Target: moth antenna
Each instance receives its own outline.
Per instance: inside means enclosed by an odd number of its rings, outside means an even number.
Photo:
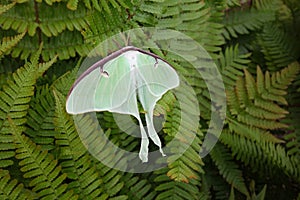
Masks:
[[[130,38],[130,31],[127,37],[127,46],[131,43]]]
[[[122,47],[118,41],[114,39],[113,40],[113,41],[118,48],[121,49]]]

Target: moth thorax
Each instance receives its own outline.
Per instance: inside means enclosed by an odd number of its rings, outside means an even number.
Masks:
[[[135,68],[137,65],[137,56],[139,52],[135,51],[129,51],[125,53],[125,56],[129,63],[131,68]]]

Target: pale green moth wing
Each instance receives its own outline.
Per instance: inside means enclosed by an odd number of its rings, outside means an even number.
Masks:
[[[124,55],[120,55],[120,56],[104,64],[105,71],[110,75],[107,77],[101,73],[100,67],[94,68],[88,74],[78,77],[80,81],[75,83],[70,92],[67,100],[67,104],[66,108],[68,113],[73,114],[80,114],[89,112],[100,111],[110,111],[114,108],[119,106],[126,101],[129,94],[129,92],[133,90],[132,85],[130,80],[120,79],[131,71],[129,67],[118,67],[124,65],[128,65],[125,60]],[[123,98],[117,98],[113,99],[112,92],[117,85],[118,81],[120,83],[119,88],[122,93]],[[120,82],[121,80],[127,84],[125,84]]]
[[[111,54],[93,65],[78,78],[71,89],[67,98],[66,107],[67,112],[71,114],[80,114],[88,112],[101,111],[107,111],[132,115],[137,118],[140,127],[142,139],[139,155],[140,159],[144,162],[148,162],[148,148],[149,142],[148,137],[142,123],[139,113],[137,99],[138,98],[146,112],[146,120],[148,133],[153,142],[159,147],[161,153],[164,155],[161,146],[161,142],[154,128],[153,121],[153,112],[156,102],[161,98],[163,94],[179,85],[179,78],[175,70],[165,61],[160,58],[156,55],[137,48],[129,46],[121,49]]]

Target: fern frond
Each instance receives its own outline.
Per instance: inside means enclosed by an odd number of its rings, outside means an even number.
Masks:
[[[282,96],[282,95],[286,95],[286,92],[282,90],[286,90],[287,88],[295,78],[299,72],[300,70],[300,66],[298,62],[293,62],[295,63],[292,63],[287,67],[283,69],[279,72],[274,73],[270,76],[267,72],[265,75],[265,88],[269,94],[274,95],[278,94]],[[278,103],[287,104],[286,100],[282,100],[279,96],[278,99],[273,101],[277,101]],[[259,93],[262,93],[266,91],[260,90]],[[262,73],[258,71],[258,75]],[[265,97],[262,98],[266,99]]]
[[[101,157],[101,163],[95,158],[93,159],[96,166],[96,170],[99,174],[99,178],[103,181],[101,187],[106,195],[110,198],[116,198],[125,199],[126,197],[117,194],[123,187],[124,183],[120,181],[121,175],[119,171],[113,168],[117,163],[126,169],[128,161],[123,156],[123,152],[116,150],[112,143],[107,143],[107,138],[109,134],[109,130],[105,134],[100,130],[98,128],[98,123],[100,123],[88,114],[84,115],[73,116],[74,121],[79,128],[77,128],[77,131],[80,136],[83,143],[93,151],[93,156],[97,155],[97,158]],[[106,167],[110,165],[112,167]]]
[[[250,185],[251,197],[246,198],[248,199],[263,200],[265,199],[265,197],[267,185],[264,185],[263,189],[261,190],[259,194],[256,194],[255,189],[255,182],[252,180],[250,183]],[[229,200],[235,200],[236,198],[235,199],[234,189],[232,186],[231,189]]]
[[[299,157],[300,160],[300,125],[299,121],[300,113],[299,101],[300,97],[300,91],[299,89],[300,85],[300,74],[298,74],[296,81],[291,85],[293,86],[289,88],[289,94],[288,99],[289,107],[288,109],[289,113],[286,119],[282,120],[285,121],[283,122],[289,124],[289,127],[284,136],[284,138],[287,142],[286,146],[288,149],[288,155],[294,155]]]
[[[64,74],[55,80],[51,86],[52,90],[54,88],[59,92],[65,96],[67,96],[69,91],[75,80],[78,75],[78,66],[79,66],[81,62],[78,62],[77,66],[71,71],[69,71]]]
[[[37,2],[42,3],[43,1],[49,5],[53,5],[53,3],[61,1],[59,0],[37,0]]]
[[[53,160],[53,156],[49,155],[47,151],[42,151],[40,146],[38,146],[35,144],[27,137],[22,134],[22,128],[17,126],[13,120],[9,118],[10,130],[11,134],[14,136],[16,148],[16,157],[19,161],[20,169],[24,174],[24,178],[28,178],[31,179],[29,186],[34,188],[32,190],[37,194],[39,198],[44,199],[77,199],[77,197],[73,195],[73,192],[67,190],[67,184],[62,182],[66,179],[66,174],[61,173],[61,166],[59,166],[57,160]]]
[[[260,29],[264,24],[269,22],[275,20],[275,15],[274,11],[270,10],[265,10],[251,9],[247,10],[242,9],[238,10],[234,10],[230,12],[229,13],[224,19],[223,23],[225,24],[225,28],[223,34],[226,39],[230,39],[231,37],[236,38],[240,35],[249,34],[251,30],[252,31]]]
[[[67,7],[68,8],[71,10],[76,10],[78,5],[78,0],[68,0]]]
[[[286,174],[292,177],[299,182],[300,178],[300,171],[298,167],[299,161],[297,157],[293,156],[288,156],[285,149],[280,145],[268,142],[254,142],[243,137],[238,136],[230,133],[224,130],[220,138],[223,143],[230,148],[237,160],[240,160],[246,164],[251,166],[254,171],[261,169],[267,170],[270,173],[274,168],[278,168],[282,170]]]
[[[98,44],[108,38],[108,37],[121,32],[131,27],[130,23],[127,19],[127,16],[123,14],[127,12],[125,8],[124,8],[120,11],[114,8],[110,8],[110,14],[103,12],[92,12],[92,14],[87,17],[87,20],[89,24],[89,28],[84,32],[83,33],[86,43],[91,43]],[[98,25],[101,24],[100,26]]]
[[[35,54],[31,60],[31,62],[27,62],[24,67],[19,68],[13,75],[13,80],[8,80],[7,85],[3,86],[3,91],[0,92],[0,110],[1,108],[0,117],[0,132],[5,133],[7,132],[8,123],[6,120],[8,115],[13,119],[14,119],[16,124],[19,125],[24,124],[26,120],[25,118],[29,105],[30,100],[34,93],[34,86],[36,81],[43,73],[47,69],[55,62],[56,58],[55,56],[51,61],[43,64],[38,64],[38,60],[41,50]]]
[[[0,15],[12,8],[16,3],[17,2],[12,2],[12,3],[5,5],[0,5]]]
[[[249,139],[255,141],[260,141],[276,143],[284,143],[285,141],[280,139],[276,137],[272,134],[269,131],[244,124],[240,123],[234,119],[230,118],[232,117],[227,116],[227,120],[231,123],[228,124],[229,126],[230,131],[234,133]]]
[[[165,168],[155,172],[156,175],[157,173],[157,177],[154,180],[157,185],[155,189],[158,193],[157,197],[156,198],[157,200],[172,199],[184,200],[184,199],[188,200],[193,199],[198,199],[202,194],[199,190],[199,184],[198,180],[194,180],[194,179],[190,180],[189,184],[187,183],[175,181],[171,179],[166,175],[166,171],[169,169]]]
[[[250,73],[245,69],[245,78],[240,78],[237,82],[235,88],[232,90],[228,90],[227,95],[228,102],[231,115],[236,117],[239,122],[255,127],[263,129],[271,129],[285,128],[286,125],[277,121],[281,119],[288,113],[277,104],[286,104],[286,101],[284,97],[286,88],[296,76],[300,69],[298,64],[293,64],[288,67],[280,72],[275,73],[271,75],[267,71],[264,76],[259,67],[257,69],[257,77],[256,81]]]
[[[69,189],[73,189],[75,193],[79,196],[79,199],[95,199],[99,198],[104,199],[105,194],[102,194],[101,182],[95,169],[92,165],[91,160],[84,145],[82,143],[78,135],[77,134],[75,126],[71,116],[66,113],[64,103],[65,105],[65,99],[57,90],[53,90],[56,105],[55,114],[55,123],[57,130],[60,134],[56,134],[56,143],[60,151],[58,156],[61,161],[62,171],[66,173],[68,178],[73,181],[69,181]]]
[[[0,91],[0,129],[1,145],[2,155],[0,154],[1,159],[0,164],[1,167],[5,167],[14,164],[10,159],[15,153],[10,150],[14,149],[12,136],[9,134],[9,124],[6,117],[10,116],[18,126],[24,124],[26,121],[26,116],[28,111],[29,105],[30,100],[34,93],[34,88],[37,78],[41,76],[44,71],[51,66],[51,65],[55,60],[55,58],[40,68],[39,69],[38,59],[40,54],[41,48],[31,60],[31,62],[27,62],[24,67],[19,68],[16,72],[13,73],[12,79],[7,79],[7,85],[3,85],[3,91]]]
[[[76,31],[70,31],[66,30],[55,37],[49,37],[49,38],[42,34],[41,39],[36,35],[32,37],[25,35],[23,40],[20,41],[12,50],[10,54],[14,57],[18,57],[22,59],[26,59],[36,52],[38,48],[40,39],[43,43],[43,50],[41,54],[44,61],[47,61],[57,56],[60,60],[69,59],[74,57],[78,54],[81,56],[86,56],[90,52],[92,48],[92,44],[86,43],[88,44],[83,44],[83,37],[80,32]]]
[[[260,10],[275,10],[279,8],[278,6],[281,2],[281,0],[257,0],[253,2],[253,7]]]
[[[27,29],[30,36],[34,36],[37,32],[37,28],[41,28],[40,29],[42,33],[49,37],[56,36],[60,33],[66,29],[72,31],[75,29],[79,31],[88,26],[85,19],[86,15],[85,9],[81,9],[76,12],[71,11],[68,9],[66,9],[64,4],[60,3],[51,6],[50,10],[48,5],[44,3],[40,3],[29,1],[24,3],[15,5],[14,7],[5,13],[0,16],[0,23],[3,27],[4,30],[12,29],[18,32],[25,32]],[[62,12],[65,15],[61,15]],[[60,15],[60,18],[56,17]]]
[[[240,6],[241,4],[240,0],[227,0],[226,3],[227,6],[229,7]]]
[[[101,185],[101,187],[106,196],[107,200],[108,199],[125,200],[129,198],[128,197],[127,194],[119,194],[119,193],[126,183],[122,181],[122,175],[123,173],[115,169],[106,166],[97,160],[95,163],[97,171],[99,175],[99,178],[103,181]],[[121,157],[119,161],[124,162]],[[121,154],[117,155],[115,156],[121,156],[119,155]],[[112,155],[108,155],[108,157],[110,156]]]
[[[0,25],[1,23],[3,29],[5,30],[12,29],[20,33],[26,32],[27,29],[29,34],[32,36],[36,31],[36,27],[37,29],[38,25],[35,20],[35,16],[34,3],[33,1],[29,1],[21,4],[17,4],[12,8],[6,12],[1,15],[0,16]]]
[[[81,32],[88,27],[87,17],[89,14],[82,4],[79,4],[80,8],[75,12],[66,8],[64,3],[57,3],[50,6],[43,2],[39,3],[34,1],[29,1],[24,3],[15,5],[12,9],[0,16],[0,22],[3,30],[9,30],[4,33],[9,36],[14,30],[20,33],[27,32],[28,34],[24,36],[24,39],[9,53],[14,57],[19,57],[22,59],[26,59],[36,51],[39,45],[43,42],[44,46],[42,53],[42,58],[46,61],[53,58],[53,57],[58,54],[60,59],[66,59],[73,57],[77,54],[84,56],[88,54],[92,47],[92,45],[87,43],[84,44]]]
[[[100,12],[105,11],[106,14],[111,14],[113,8],[117,9],[119,11],[124,8],[129,8],[132,4],[132,2],[121,0],[105,0],[101,1],[89,0],[83,0],[84,3],[87,8],[90,9],[94,8],[98,11]]]
[[[230,184],[220,175],[219,170],[213,162],[211,158],[211,156],[208,156],[204,158],[205,166],[204,165],[205,174],[203,174],[201,178],[202,182],[202,188],[205,187],[205,190],[209,192],[210,198],[206,198],[209,199],[216,199],[220,200],[224,199],[228,200],[229,196]]]
[[[217,143],[209,154],[212,159],[219,170],[219,172],[226,180],[233,187],[239,191],[247,196],[249,196],[249,192],[248,192],[242,172],[239,168],[239,167],[233,160],[234,158],[232,157],[230,152],[225,148],[223,144],[219,143]]]
[[[12,135],[6,134],[0,134],[0,154],[0,168],[4,168],[10,166],[14,164],[13,160],[12,160],[15,155],[15,150],[14,139]]]
[[[12,49],[24,36],[26,32],[25,32],[23,33],[22,33],[18,35],[13,37],[9,37],[3,38],[0,44],[0,59],[2,58],[4,54],[9,53],[10,49]]]
[[[163,116],[167,115],[167,113],[171,111],[172,107],[174,104],[176,100],[176,98],[172,92],[166,92],[161,99],[156,103],[154,111],[154,116],[165,115]]]
[[[240,54],[239,52],[238,45],[235,46],[227,47],[224,53],[220,52],[219,57],[220,61],[221,74],[222,72],[224,84],[228,87],[234,85],[238,78],[238,77],[243,75],[243,69],[247,68],[247,64],[251,63],[250,62],[249,58],[251,54],[250,53],[244,54]]]
[[[157,194],[153,187],[154,187],[151,182],[151,180],[149,180],[146,178],[142,178],[138,176],[134,176],[133,174],[129,173],[128,173],[123,176],[122,177],[122,181],[126,183],[122,189],[122,191],[121,192],[127,195],[128,195],[128,199],[137,199],[150,200],[155,199],[155,198]]]
[[[296,38],[292,36],[276,24],[274,23],[264,25],[262,34],[258,34],[257,39],[265,58],[267,62],[268,70],[273,71],[277,71],[275,70],[281,69],[292,62],[296,61],[299,56],[299,51],[295,50],[298,48],[298,43],[295,42]]]
[[[197,111],[192,107],[196,103],[191,88],[187,87],[184,83],[181,83],[179,88],[174,90],[176,90],[175,95],[179,100],[181,104],[179,108],[178,102],[173,106],[172,110],[168,114],[164,126],[163,131],[170,136],[166,137],[167,141],[172,139],[173,145],[168,145],[171,149],[171,153],[175,153],[168,157],[168,166],[169,170],[167,174],[171,179],[178,181],[189,182],[190,179],[200,179],[199,173],[203,172],[202,167],[203,163],[199,155],[200,146],[201,142],[200,137],[202,136],[202,132],[198,129],[199,127],[194,125],[199,123],[198,120]],[[186,150],[182,155],[178,155],[179,151],[183,151],[185,148]],[[196,137],[191,143],[191,137]],[[185,94],[191,94],[188,96]]]
[[[218,16],[214,16],[209,9],[205,7],[205,3],[194,0],[185,0],[181,1],[165,1],[157,3],[158,2],[149,1],[141,2],[136,12],[132,19],[137,23],[145,24],[151,26],[162,28],[169,28],[174,29],[186,34],[194,39],[200,43],[207,51],[212,53],[220,51],[220,45],[224,44],[224,40],[221,34],[223,27],[216,19]]]
[[[25,188],[23,184],[19,183],[18,182],[16,179],[12,180],[11,179],[9,172],[10,171],[0,169],[0,198],[3,199],[34,199],[38,196],[35,193]]]
[[[40,23],[38,27],[41,29],[42,33],[46,35],[47,37],[56,36],[58,35],[67,29],[71,31],[75,30],[80,31],[84,29],[88,26],[86,19],[87,13],[86,8],[85,10],[81,4],[79,4],[79,9],[75,12],[71,11],[65,8],[65,5],[61,3],[53,5],[51,8],[51,12],[46,11],[50,8],[45,4],[43,3],[38,5],[39,13],[39,19]],[[57,16],[62,16],[59,18],[57,18]],[[64,13],[64,15],[61,15],[61,13]]]
[[[43,150],[51,150],[55,148],[54,143],[54,137],[57,133],[55,130],[55,126],[53,122],[54,114],[54,105],[55,107],[54,99],[48,86],[47,85],[42,87],[37,87],[34,98],[31,100],[29,109],[28,110],[27,121],[26,123],[28,128],[24,132],[30,137],[33,142],[41,146]]]

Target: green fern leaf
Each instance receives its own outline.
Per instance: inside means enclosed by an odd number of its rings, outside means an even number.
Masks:
[[[70,30],[76,29],[80,31],[87,26],[85,19],[86,14],[85,9],[78,9],[76,13],[68,9],[66,9],[64,4],[60,3],[52,5],[49,10],[49,5],[44,3],[40,3],[29,1],[22,4],[15,5],[13,9],[11,9],[2,15],[0,17],[0,24],[2,24],[4,29],[11,29],[15,30],[19,32],[25,32],[27,29],[30,36],[34,36],[37,32],[37,28],[39,27],[42,33],[49,37],[56,36],[60,33],[67,28]],[[61,13],[65,13],[64,15],[60,15]],[[62,16],[59,18],[56,16]]]
[[[61,161],[62,171],[66,173],[68,178],[71,180],[69,184],[69,189],[73,189],[75,193],[79,196],[79,199],[98,199],[96,198],[104,199],[105,194],[102,194],[101,181],[98,177],[98,175],[95,170],[95,167],[92,166],[91,160],[84,145],[82,143],[76,131],[75,125],[73,123],[71,116],[66,113],[64,104],[65,100],[63,96],[57,91],[53,90],[54,95],[56,104],[55,115],[55,123],[57,130],[60,134],[56,134],[56,143],[60,149],[59,158]]]
[[[89,27],[83,34],[84,37],[86,42],[89,43],[98,44],[109,37],[115,34],[122,32],[127,26],[128,24],[128,28],[131,27],[128,23],[127,16],[123,14],[127,12],[125,8],[123,8],[120,12],[119,10],[115,8],[111,8],[110,10],[110,14],[103,12],[94,12],[86,18],[89,24]],[[123,27],[124,29],[120,29],[120,27]],[[106,54],[107,55],[102,55],[104,56],[108,55]],[[98,25],[101,24],[101,26]]]
[[[12,8],[16,3],[17,2],[12,2],[12,3],[5,5],[0,5],[0,15]]]
[[[71,10],[76,10],[78,5],[78,0],[69,0],[67,4],[67,8],[69,8]]]
[[[27,32],[25,31],[30,29],[29,33],[35,33],[38,25],[35,21],[35,17],[34,2],[30,1],[21,4],[17,4],[9,10],[1,15],[0,16],[0,25],[1,23],[3,29],[6,30],[11,29],[15,30],[19,33]]]
[[[3,145],[0,150],[4,151],[0,154],[1,159],[0,164],[1,167],[5,167],[14,164],[10,159],[15,153],[11,150],[15,148],[13,145],[13,137],[9,134],[9,124],[6,117],[10,116],[18,126],[23,125],[26,121],[26,116],[28,111],[29,105],[30,100],[34,93],[34,88],[37,78],[41,76],[44,71],[49,68],[56,58],[49,62],[45,64],[39,68],[38,61],[39,56],[41,51],[41,48],[36,54],[36,55],[32,57],[31,62],[27,62],[24,67],[19,68],[16,72],[13,73],[13,79],[8,79],[7,84],[3,86],[3,91],[0,91],[0,133],[1,140],[0,144]]]
[[[49,155],[47,151],[41,151],[41,147],[35,144],[27,137],[22,134],[22,129],[15,124],[13,120],[9,118],[10,130],[15,139],[16,149],[16,157],[19,161],[20,169],[24,174],[24,178],[30,178],[31,180],[29,184],[37,194],[39,198],[44,199],[77,199],[77,197],[72,194],[72,191],[67,191],[67,184],[63,183],[66,178],[66,174],[61,174],[61,167],[58,165],[57,160],[53,160],[53,156]]]
[[[1,143],[0,148],[0,167],[2,168],[7,167],[13,165],[13,163],[12,159],[15,155],[14,138],[10,135],[5,134],[7,135],[0,134],[0,139]]]
[[[249,58],[251,54],[250,53],[241,55],[239,52],[238,45],[237,45],[233,47],[227,47],[224,53],[221,52],[219,56],[220,58],[220,63],[219,63],[223,77],[224,84],[227,86],[233,86],[237,80],[239,76],[240,76],[244,75],[242,70],[248,66],[246,65],[250,63],[250,62]]]
[[[164,126],[163,131],[170,136],[165,139],[169,140],[174,137],[173,142],[174,146],[170,146],[171,152],[175,154],[168,157],[168,162],[169,172],[166,174],[173,179],[179,181],[189,182],[189,179],[200,179],[198,173],[204,172],[201,167],[203,163],[198,153],[201,148],[200,146],[201,142],[200,138],[202,135],[201,131],[195,129],[195,124],[198,124],[197,117],[197,112],[189,107],[194,105],[195,98],[190,91],[190,88],[186,87],[184,83],[182,83],[176,93],[176,97],[182,99],[181,105],[185,104],[179,108],[179,105],[175,103],[174,107],[173,107],[171,112],[168,113]],[[187,144],[190,139],[186,137],[193,137],[194,134],[195,138],[190,147]],[[178,158],[178,150],[182,151],[183,148],[187,150]],[[181,113],[190,113],[186,117],[181,116]],[[190,96],[186,96],[186,94],[191,94]]]
[[[286,94],[284,90],[291,82],[300,69],[298,64],[292,64],[287,68],[279,72],[272,74],[272,76],[267,72],[264,77],[259,67],[257,69],[257,77],[256,82],[250,73],[245,69],[245,78],[240,78],[237,82],[235,88],[232,90],[228,90],[227,94],[228,100],[229,108],[231,115],[236,116],[239,122],[252,126],[259,128],[266,129],[272,129],[283,128],[288,127],[284,124],[277,121],[281,119],[288,113],[278,106],[279,103],[286,104],[286,99],[282,96]]]
[[[9,171],[0,169],[0,198],[3,199],[15,199],[13,200],[22,199],[34,199],[38,196],[35,193],[25,188],[23,184],[19,183],[18,182],[16,179],[12,180],[9,174]]]
[[[117,170],[111,168],[106,166],[100,162],[98,161],[99,162],[95,162],[97,171],[99,175],[99,178],[103,181],[101,185],[101,187],[104,191],[104,192],[108,199],[118,199],[122,200],[123,199],[128,199],[127,194],[121,195],[119,195],[119,193],[124,186],[125,184],[122,180],[122,173]],[[122,157],[119,155],[117,155],[121,162],[123,162],[125,161],[122,161]],[[108,156],[107,160],[108,159],[110,158],[108,157],[112,155],[106,155]]]
[[[86,11],[81,4],[79,4],[79,8],[74,12],[70,10],[66,9],[64,4],[56,4],[51,7],[51,12],[47,12],[47,8],[49,8],[50,7],[46,5],[42,3],[43,4],[40,4],[38,8],[40,12],[39,13],[39,19],[41,22],[39,25],[39,27],[44,34],[49,37],[54,36],[56,36],[61,33],[65,30],[67,29],[71,31],[75,30],[80,31],[87,27],[87,23],[86,19],[87,13]],[[57,18],[56,16],[61,16],[61,18]],[[59,14],[64,13],[64,16]]]
[[[26,63],[24,67],[18,69],[13,75],[13,80],[8,80],[8,85],[3,86],[3,91],[0,92],[0,102],[1,106],[0,123],[0,132],[5,133],[8,125],[6,119],[8,115],[13,119],[15,119],[15,123],[18,125],[24,124],[27,111],[29,105],[28,104],[34,92],[34,86],[36,81],[39,76],[41,76],[44,71],[51,66],[56,59],[56,56],[50,61],[44,64],[40,65],[38,64],[38,60],[40,53],[41,49],[31,60],[31,62]]]
[[[289,113],[286,119],[283,120],[283,122],[289,124],[289,128],[286,131],[286,135],[285,133],[284,138],[287,142],[286,146],[288,149],[288,155],[294,155],[299,157],[300,160],[300,125],[299,121],[300,111],[299,103],[300,95],[300,91],[297,91],[300,85],[300,75],[299,73],[296,79],[296,80],[289,89],[289,95],[288,97],[289,107],[288,109]]]
[[[10,48],[11,49],[24,37],[25,33],[25,32],[23,33],[13,37],[3,38],[0,44],[0,59],[2,58],[5,53],[9,53]]]
[[[122,181],[126,183],[122,189],[122,191],[121,192],[127,195],[128,195],[128,199],[137,199],[150,200],[155,199],[156,195],[156,193],[154,189],[153,190],[153,185],[151,184],[151,180],[149,180],[146,178],[142,178],[138,176],[134,176],[133,174],[129,173],[128,173],[123,176],[122,177]]]
[[[211,158],[211,156],[208,156],[204,158],[205,164],[204,168],[205,172],[202,177],[202,185],[201,190],[205,190],[207,194],[208,192],[209,198],[206,199],[213,199],[211,198],[218,199],[222,199],[227,200],[229,196],[230,184],[221,176],[220,175],[219,170],[213,162]]]
[[[54,137],[57,133],[53,122],[54,114],[54,110],[55,104],[53,96],[51,95],[51,91],[47,85],[46,86],[37,88],[35,94],[34,98],[31,100],[29,109],[28,110],[27,121],[26,123],[28,127],[25,131],[26,135],[30,137],[35,144],[41,145],[43,150],[51,150],[55,148],[54,143]]]
[[[260,44],[262,53],[263,53],[265,58],[267,61],[266,63],[270,71],[274,71],[278,69],[281,69],[292,62],[296,61],[299,55],[299,51],[295,50],[299,47],[297,47],[298,43],[295,43],[295,38],[287,34],[285,30],[282,29],[282,27],[278,27],[278,25],[274,23],[272,24],[268,24],[264,26],[263,31],[262,33],[258,35],[257,39],[259,44]]]
[[[79,66],[81,63],[81,61],[79,61],[76,66],[72,71],[69,71],[64,74],[55,80],[51,86],[51,89],[55,88],[56,90],[65,96],[67,96],[68,93],[78,75],[78,70]]]
[[[34,1],[29,1],[21,4],[17,4],[11,9],[0,16],[0,23],[3,30],[10,30],[2,33],[9,35],[15,31],[22,33],[27,32],[28,34],[24,36],[24,39],[15,46],[10,53],[14,57],[19,57],[22,59],[26,59],[36,51],[39,45],[43,42],[44,46],[42,53],[43,60],[47,61],[47,60],[51,59],[58,54],[60,59],[67,59],[71,57],[75,57],[77,53],[84,56],[92,49],[92,44],[87,43],[83,44],[83,37],[81,32],[88,27],[87,16],[89,16],[88,12],[81,3],[78,5],[80,9],[75,12],[66,8],[65,3],[57,3],[50,6],[43,2],[41,4]],[[64,16],[60,14],[64,12]]]
[[[288,156],[285,150],[282,146],[268,142],[254,142],[242,137],[230,133],[224,130],[220,138],[223,143],[230,148],[236,158],[237,159],[243,161],[246,165],[250,165],[255,172],[259,169],[263,169],[266,170],[270,173],[274,168],[279,168],[286,174],[292,177],[299,182],[300,174],[300,170],[295,166],[299,165],[299,161],[297,157],[293,156]]]
[[[185,0],[183,1],[164,1],[159,3],[151,1],[141,2],[132,19],[134,22],[139,23],[146,25],[154,26],[162,28],[171,28],[179,31],[186,34],[194,39],[200,43],[208,51],[213,53],[220,50],[220,45],[224,44],[224,39],[221,34],[223,27],[221,24],[217,23],[215,19],[217,17],[212,14],[209,9],[205,7],[205,3],[194,0]],[[165,35],[161,37],[169,37]]]
[[[229,13],[224,19],[223,23],[225,24],[225,28],[223,34],[226,39],[230,39],[232,37],[237,38],[239,34],[240,35],[249,34],[251,30],[252,31],[260,29],[264,24],[275,19],[275,15],[274,11],[268,10],[251,9],[247,10],[243,9],[238,9],[240,10],[233,10],[229,12]]]
[[[228,150],[222,144],[218,143],[217,146],[216,144],[210,153],[210,156],[218,168],[219,169],[219,173],[224,177],[229,184],[230,184],[236,189],[247,196],[249,196],[249,193],[246,187],[245,181],[243,177],[242,172],[239,168],[239,167],[233,160],[233,158]]]
[[[105,0],[101,1],[91,0],[83,0],[85,4],[85,6],[89,9],[95,8],[96,10],[101,12],[103,9],[106,13],[107,14],[111,14],[112,9],[115,8],[120,11],[123,8],[128,8],[133,4],[131,4],[132,2],[121,0]]]
[[[94,155],[100,155],[102,161],[100,162],[94,158],[92,159],[95,164],[99,179],[102,180],[101,188],[104,190],[104,199],[109,198],[114,198],[118,199],[119,198],[123,199],[126,198],[122,195],[118,195],[118,193],[123,187],[124,183],[120,181],[121,177],[120,172],[112,168],[108,167],[101,163],[102,162],[106,163],[106,165],[111,166],[115,166],[115,163],[119,163],[121,165],[126,169],[127,163],[126,165],[127,160],[123,156],[123,152],[116,152],[113,147],[111,143],[106,143],[105,138],[109,137],[109,131],[106,132],[99,135],[98,125],[98,121],[96,121],[89,115],[74,115],[73,118],[77,126],[82,128],[77,129],[78,134],[88,136],[85,138],[80,138],[84,141],[85,145],[87,145],[94,148]],[[74,130],[74,125],[70,127]],[[112,160],[112,156],[114,159],[116,160]],[[85,131],[84,133],[81,131]]]
[[[165,175],[168,169],[166,168],[163,169],[156,172],[157,176],[154,180],[157,184],[156,188],[155,189],[158,193],[157,197],[156,198],[157,200],[172,199],[176,199],[181,200],[185,199],[187,200],[194,199],[198,199],[198,196],[201,196],[201,192],[199,190],[199,184],[198,180],[194,180],[194,179],[190,180],[189,185],[188,183],[180,182],[172,180],[166,175]]]
[[[230,116],[227,116],[227,120],[231,123],[228,124],[229,126],[230,131],[254,141],[262,141],[276,143],[284,143],[284,141],[278,138],[273,135],[268,131],[258,128],[251,126],[249,127],[248,125],[240,123],[239,122],[235,120],[230,118]]]

